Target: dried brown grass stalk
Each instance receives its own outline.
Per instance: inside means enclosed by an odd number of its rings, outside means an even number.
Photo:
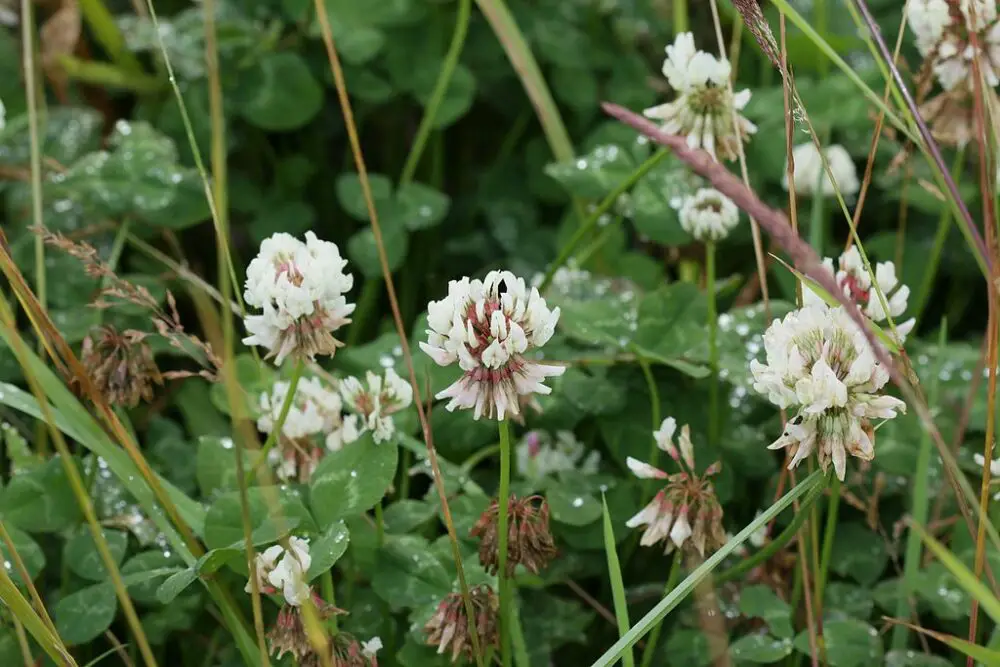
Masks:
[[[87,276],[102,280],[104,285],[92,306],[104,309],[123,303],[130,303],[150,312],[153,325],[158,333],[174,348],[190,356],[192,347],[204,354],[203,362],[209,367],[198,372],[184,371],[170,371],[162,374],[165,379],[175,379],[197,375],[212,381],[217,379],[222,362],[209,343],[185,331],[179,315],[173,294],[167,289],[165,310],[146,288],[119,277],[113,269],[101,260],[97,250],[86,242],[74,241],[61,234],[52,232],[44,228],[32,227],[32,231],[39,235],[47,245],[62,251],[80,261]]]

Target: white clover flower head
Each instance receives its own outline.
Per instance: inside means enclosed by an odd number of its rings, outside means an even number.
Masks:
[[[991,485],[995,485],[1000,482],[1000,459],[995,459],[990,462]],[[973,456],[975,464],[981,468],[984,467],[986,461],[984,455],[975,452]],[[1000,491],[997,491],[993,496],[993,500],[1000,500]]]
[[[262,309],[261,315],[248,315],[244,322],[249,335],[242,341],[248,345],[260,345],[268,350],[267,358],[273,358],[279,366],[289,355],[312,360],[317,355],[332,355],[343,344],[331,335],[346,323],[355,306],[346,302],[345,294],[353,287],[353,275],[343,272],[348,262],[341,258],[337,244],[319,240],[312,231],[306,233],[305,243],[286,233],[278,233],[264,240],[258,254],[248,267],[244,298],[250,306]]]
[[[889,310],[888,316],[877,293],[873,288],[870,275],[865,268],[859,250],[853,245],[838,258],[838,269],[834,277],[846,297],[855,302],[865,315],[874,322],[883,326],[891,314],[894,322],[903,315],[907,308],[910,291],[908,286],[899,282],[893,262],[878,262],[875,267],[876,284],[884,297]],[[915,317],[895,325],[898,341],[902,344],[915,325]],[[805,305],[820,305],[824,303],[821,298],[809,289],[803,289],[803,300]],[[832,273],[833,259],[827,258],[823,261],[826,269]]]
[[[944,0],[910,0],[906,13],[908,22],[915,36],[918,49],[930,65],[943,89],[948,92],[960,88],[970,91],[974,89],[975,83],[972,77],[974,72],[972,60],[978,56],[971,37],[975,34],[979,47],[978,66],[988,86],[994,89],[1000,82],[1000,23],[995,0],[961,0],[956,7]]]
[[[733,201],[713,188],[701,188],[693,195],[687,197],[679,212],[679,220],[682,228],[694,238],[701,241],[718,241],[724,239],[739,221],[739,210]]]
[[[311,562],[308,538],[289,537],[288,550],[280,545],[273,545],[256,556],[251,577],[257,579],[258,586],[261,591],[268,594],[275,593],[280,591],[287,604],[297,607],[311,594],[307,581],[307,575]],[[252,592],[252,580],[247,581],[245,592]]]
[[[646,506],[625,523],[628,528],[646,527],[640,540],[640,546],[651,546],[661,541],[665,542],[667,552],[684,547],[691,537],[690,546],[703,557],[707,551],[713,551],[726,542],[726,534],[722,527],[722,510],[710,479],[722,469],[718,461],[712,464],[700,475],[695,470],[694,452],[688,425],[683,425],[676,447],[672,439],[677,429],[676,420],[669,416],[653,434],[657,447],[668,454],[681,470],[677,473],[670,474],[648,463],[628,457],[625,464],[640,479],[666,479],[666,484]],[[691,515],[694,519],[693,527],[690,520]]]
[[[308,481],[322,454],[315,444],[314,439],[324,438],[328,450],[334,451],[360,437],[355,415],[344,415],[341,398],[337,391],[314,377],[307,377],[300,380],[282,428],[279,440],[279,446],[268,453],[268,460],[280,480]],[[260,414],[257,421],[258,429],[269,435],[278,421],[291,384],[286,381],[277,381],[269,392],[262,393],[259,398]]]
[[[342,381],[340,387],[341,394],[349,410],[357,414],[362,423],[361,428],[372,432],[373,439],[377,443],[384,442],[392,438],[395,432],[395,425],[391,415],[412,405],[413,394],[411,385],[400,377],[392,368],[387,368],[383,377],[370,371],[366,373],[367,386],[355,377],[349,377]]]
[[[290,407],[282,426],[281,435],[287,438],[296,440],[328,432],[336,427],[341,415],[342,403],[337,392],[315,377],[305,377],[299,381]],[[289,381],[279,381],[274,383],[270,392],[262,393],[259,397],[260,416],[257,421],[258,430],[270,434],[279,419],[282,407],[287,397],[290,386]]]
[[[775,320],[764,334],[766,365],[754,359],[750,366],[755,389],[780,408],[796,408],[798,413],[786,424],[784,434],[769,447],[773,449],[789,448],[793,455],[788,468],[793,468],[815,450],[824,471],[832,460],[838,479],[845,479],[847,453],[867,462],[874,458],[872,420],[893,418],[907,406],[901,400],[878,393],[889,380],[889,373],[876,359],[863,333],[842,308],[829,308],[824,305],[811,305],[790,313],[782,320]]]
[[[536,362],[525,357],[531,350],[540,348],[552,337],[560,312],[559,308],[550,309],[535,287],[528,290],[523,280],[506,271],[492,271],[482,280],[465,278],[449,282],[449,294],[445,299],[428,303],[428,341],[420,343],[421,349],[440,365],[445,366],[457,362],[464,373],[463,377],[436,395],[438,399],[449,398],[447,409],[474,409],[474,418],[504,419],[508,415],[520,415],[520,397],[550,393],[551,389],[543,384],[545,378],[563,375],[564,367]]]
[[[906,4],[905,13],[908,24],[916,39],[917,47],[922,56],[926,56],[942,38],[952,19],[946,0],[910,0]]]
[[[598,471],[601,459],[599,451],[594,450],[587,453],[586,446],[570,431],[557,431],[554,437],[548,432],[535,430],[527,432],[515,448],[517,469],[524,478],[535,481],[563,472],[578,471],[587,474],[594,474]]]
[[[365,658],[372,659],[376,657],[377,652],[383,648],[383,644],[381,638],[377,636],[369,640],[362,643],[362,654]]]
[[[824,153],[836,183],[836,189],[824,168],[819,152],[811,141],[796,146],[793,150],[793,159],[794,165],[793,174],[796,192],[805,195],[815,195],[818,191],[824,196],[834,196],[837,190],[845,197],[851,197],[859,192],[860,188],[856,167],[848,152],[841,146],[836,144],[824,148]],[[783,187],[788,190],[787,163],[782,179]]]
[[[731,67],[728,61],[696,49],[692,33],[680,33],[675,39],[675,43],[667,48],[667,56],[662,71],[679,95],[674,101],[646,109],[643,115],[662,121],[662,130],[670,134],[685,136],[690,147],[704,149],[716,159],[732,160],[739,156],[740,141],[746,142],[757,129],[755,125],[739,114],[749,101],[751,94],[749,89],[733,94],[729,85]],[[738,124],[734,128],[734,113]]]

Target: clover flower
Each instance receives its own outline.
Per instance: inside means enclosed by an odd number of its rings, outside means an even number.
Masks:
[[[692,32],[677,34],[674,44],[666,47],[666,57],[662,70],[671,86],[679,94],[674,101],[646,109],[643,115],[662,121],[662,130],[670,134],[686,136],[690,148],[702,148],[717,159],[732,160],[739,156],[740,141],[745,142],[758,128],[739,113],[749,101],[751,96],[749,89],[733,94],[729,86],[731,67],[728,61],[696,49]],[[733,125],[734,113],[737,120],[737,128]]]
[[[383,649],[383,644],[379,636],[366,641],[359,642],[354,636],[349,633],[341,631],[335,634],[331,639],[331,661],[332,667],[378,667],[377,652]],[[316,667],[323,664],[317,660]],[[302,667],[314,667],[310,664]]]
[[[256,578],[259,589],[268,594],[280,592],[287,604],[296,607],[300,606],[310,593],[310,589],[306,581],[306,576],[311,563],[308,538],[289,537],[289,550],[283,546],[275,544],[256,556],[250,578]],[[251,593],[252,581],[248,580],[244,590]]]
[[[439,604],[436,611],[424,628],[428,635],[427,644],[438,647],[437,653],[444,654],[451,646],[451,660],[454,664],[460,657],[473,658],[473,645],[469,632],[469,623],[464,602],[460,593],[452,593],[445,597]],[[490,586],[483,584],[469,590],[470,600],[474,615],[472,627],[476,634],[480,650],[484,652],[491,647],[499,649],[499,605],[497,597]]]
[[[679,220],[682,228],[695,239],[701,241],[718,241],[724,239],[739,221],[739,209],[729,198],[712,188],[701,188],[693,195],[686,197],[679,213]]]
[[[991,485],[997,485],[1000,481],[1000,459],[995,459],[990,462]],[[975,464],[981,468],[985,466],[986,460],[982,454],[978,453],[974,453],[973,457]],[[993,500],[1000,500],[1000,491],[997,491],[993,496]]]
[[[962,86],[970,91],[974,89],[972,61],[978,55],[972,43],[972,34],[976,36],[979,47],[978,65],[987,85],[995,88],[1000,82],[1000,23],[997,16],[997,6],[995,0],[962,0],[958,3],[949,3],[944,0],[912,0],[907,5],[906,18],[915,36],[918,50],[929,65],[945,92]]]
[[[300,380],[282,428],[278,442],[280,446],[268,453],[269,460],[279,478],[284,480],[297,479],[301,482],[307,482],[322,455],[322,451],[315,446],[315,438],[322,438],[328,451],[337,451],[345,444],[355,441],[360,435],[357,416],[343,414],[341,398],[337,392],[327,386],[318,378],[308,377]],[[285,381],[279,381],[274,384],[270,392],[262,393],[259,398],[260,415],[257,424],[259,431],[270,434],[279,419],[291,383]]]
[[[675,418],[669,417],[663,421],[660,427],[653,435],[659,449],[667,453],[681,469],[678,473],[670,474],[650,464],[628,457],[626,462],[630,470],[641,479],[655,479],[666,480],[666,484],[646,506],[625,523],[630,528],[645,526],[640,542],[640,546],[651,546],[663,540],[667,553],[687,546],[702,556],[719,548],[726,542],[726,535],[722,527],[722,508],[718,501],[710,479],[722,469],[719,462],[712,463],[700,476],[696,473],[694,456],[689,427],[683,425],[676,447],[672,441],[677,426]]]
[[[242,341],[246,344],[264,346],[268,351],[267,358],[272,358],[279,366],[289,355],[312,360],[317,355],[332,355],[343,344],[332,336],[333,332],[351,321],[349,317],[355,306],[346,302],[345,294],[353,287],[353,275],[343,272],[348,262],[342,259],[336,244],[319,240],[312,231],[306,233],[305,243],[286,233],[277,233],[263,241],[258,254],[248,267],[244,297],[248,305],[262,309],[261,315],[248,315],[244,322],[249,335]]]
[[[515,495],[508,498],[508,522],[507,555],[505,567],[507,577],[512,577],[519,563],[534,574],[538,574],[556,555],[556,550],[549,526],[549,508],[544,498],[538,495],[519,499]],[[470,536],[480,538],[479,553],[480,561],[488,573],[495,575],[499,570],[499,534],[498,530],[499,510],[498,500],[494,498],[470,531]]]
[[[842,307],[829,308],[824,305],[812,305],[789,313],[783,320],[775,320],[764,334],[766,365],[754,360],[749,367],[754,378],[754,388],[781,409],[796,409],[796,414],[786,425],[784,432],[769,448],[774,449],[789,448],[793,455],[788,468],[793,468],[814,451],[825,471],[832,460],[838,479],[845,478],[847,453],[867,462],[874,458],[873,429],[870,420],[892,418],[905,410],[905,403],[896,398],[879,393],[889,379],[889,372],[877,361],[864,335]]]
[[[151,349],[145,341],[146,334],[136,330],[119,331],[109,324],[97,328],[95,332],[87,335],[82,344],[82,364],[90,378],[109,404],[133,408],[141,401],[150,401],[153,397],[153,384],[162,384],[162,377],[154,360]]]
[[[817,194],[817,187],[823,196],[834,196],[837,190],[845,197],[852,196],[858,193],[860,188],[856,167],[848,152],[840,145],[835,144],[825,147],[823,151],[836,184],[836,188],[824,168],[820,153],[814,144],[810,141],[794,147],[792,156],[794,164],[793,171],[795,189],[798,194],[811,195]],[[788,190],[787,161],[782,180],[783,187]]]
[[[553,335],[560,311],[558,307],[550,310],[536,288],[527,289],[524,281],[508,271],[491,271],[483,280],[464,278],[450,282],[448,297],[428,304],[428,341],[420,343],[421,349],[442,367],[457,362],[464,373],[463,377],[436,395],[439,399],[448,398],[447,410],[474,408],[474,418],[504,419],[508,415],[520,415],[520,397],[536,393],[547,394],[552,390],[543,383],[545,378],[562,375],[565,367],[534,362],[525,356],[531,350],[542,347]]]
[[[299,667],[320,667],[323,663],[309,639],[305,629],[301,607],[286,603],[280,609],[274,625],[267,635],[270,650],[279,660],[286,653],[293,654]],[[314,592],[309,592],[321,620],[325,620],[334,615],[346,614],[347,612],[325,602]],[[360,667],[367,667],[369,662],[336,662],[336,650],[334,650],[334,665],[348,665]]]
[[[536,481],[559,472],[579,471],[587,475],[597,473],[600,462],[600,452],[593,450],[587,453],[586,448],[582,442],[578,440],[572,431],[556,431],[554,438],[550,433],[543,431],[529,431],[521,440],[515,448],[517,469],[525,478]]]
[[[836,283],[842,288],[844,295],[856,303],[861,310],[874,322],[880,324],[887,321],[890,314],[894,321],[903,315],[908,305],[909,288],[897,279],[894,262],[878,262],[875,267],[875,281],[885,300],[889,310],[888,316],[882,306],[882,301],[874,290],[870,275],[866,269],[857,247],[853,245],[838,258],[838,269],[835,274]],[[903,342],[916,324],[915,317],[895,326],[899,341]],[[811,290],[807,289],[803,291],[803,301],[806,306],[824,304],[823,300]],[[833,274],[833,260],[827,257],[822,263]]]
[[[413,398],[412,387],[392,369],[387,368],[383,378],[370,371],[366,375],[367,387],[354,377],[349,377],[340,382],[340,393],[349,409],[359,415],[362,421],[362,428],[371,431],[375,442],[379,443],[389,440],[395,432],[395,425],[391,415],[410,406]]]

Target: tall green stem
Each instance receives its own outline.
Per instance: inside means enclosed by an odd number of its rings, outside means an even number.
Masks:
[[[259,467],[266,464],[268,455],[279,440],[280,433],[290,411],[297,388],[304,371],[305,365],[303,360],[299,358],[296,362],[287,392],[280,410],[278,418],[271,431],[249,473],[247,480],[248,484],[252,483],[256,476],[256,472]]]
[[[400,184],[405,184],[411,181],[418,165],[427,141],[434,124],[438,109],[445,96],[449,84],[456,67],[463,47],[469,24],[472,0],[460,0],[454,33],[440,72],[400,176]]]
[[[706,282],[708,319],[709,373],[709,425],[708,432],[710,445],[714,446],[718,443],[719,422],[720,418],[719,407],[718,355],[717,336],[718,320],[716,298],[716,278],[715,245],[714,241],[707,241],[706,246]]]
[[[662,621],[655,625],[651,632],[646,646],[641,659],[640,667],[650,667],[654,659],[659,638],[662,627]],[[670,593],[676,585],[678,579],[681,571],[682,551],[678,549],[675,554],[664,590],[664,597]]]
[[[834,540],[836,532],[840,500],[841,481],[834,473],[829,488],[830,496],[829,500],[823,539],[820,570],[816,586],[816,599],[815,604],[818,611],[822,612],[823,594],[828,575]]]
[[[501,449],[500,480],[497,500],[498,506],[498,567],[501,644],[502,667],[511,667],[512,650],[510,644],[512,592],[510,579],[507,575],[508,535],[508,516],[510,487],[511,450],[509,421],[505,419],[499,422],[499,433]]]
[[[917,458],[910,512],[913,525],[926,526],[929,513],[930,500],[929,493],[929,475],[932,451],[932,442],[931,437],[925,428],[922,432]],[[904,620],[913,617],[911,602],[916,591],[917,576],[919,571],[922,551],[922,541],[919,533],[911,528],[908,532],[904,559],[902,595],[898,596],[895,617]],[[929,405],[937,405],[939,387],[940,365],[946,358],[941,351],[947,340],[947,321],[942,320],[939,338],[938,368],[932,375],[933,380],[929,390]],[[895,625],[892,637],[892,648],[902,650],[906,648],[908,632],[908,628],[901,623]]]
[[[675,34],[688,31],[689,27],[688,4],[687,0],[673,0],[673,26]]]

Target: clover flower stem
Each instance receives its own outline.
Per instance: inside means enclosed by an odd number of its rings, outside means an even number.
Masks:
[[[824,256],[823,239],[824,241],[826,211],[824,206],[825,202],[822,192],[823,182],[826,175],[824,171],[820,169],[817,183],[812,200],[810,212],[809,243],[820,257]]]
[[[714,241],[707,241],[706,246],[706,284],[708,320],[709,372],[709,419],[708,438],[710,446],[716,446],[718,439],[719,415],[719,399],[718,358],[717,334],[718,320],[716,298],[716,250]]]
[[[321,587],[324,601],[331,605],[336,606],[335,592],[331,568],[321,574]],[[328,623],[330,630],[335,634],[338,630],[337,614],[331,614]]]
[[[498,496],[498,565],[500,620],[500,649],[503,667],[511,667],[511,646],[510,648],[512,591],[510,578],[506,574],[508,547],[508,519],[510,484],[511,450],[509,420],[505,419],[498,422],[501,455],[500,468],[500,478]]]
[[[649,667],[653,664],[659,637],[662,627],[662,622],[656,624],[650,633],[647,643],[641,658],[640,667]],[[677,581],[680,576],[683,550],[676,550],[663,594],[664,597],[670,593],[676,585]]]
[[[914,525],[927,526],[930,506],[929,480],[932,451],[932,438],[925,429],[921,434],[913,483],[912,499],[909,512]],[[910,619],[914,617],[915,606],[913,602],[916,591],[919,572],[921,565],[923,543],[919,533],[909,527],[907,537],[903,566],[903,594],[899,596],[895,614],[895,618]],[[930,375],[932,379],[928,393],[929,405],[938,405],[940,385],[941,367],[947,358],[943,355],[938,355],[938,365]],[[907,645],[908,627],[903,624],[896,624],[893,631],[892,649],[905,649]],[[938,341],[939,349],[943,349],[948,341],[947,318],[942,318]]]
[[[688,4],[686,0],[673,0],[673,29],[675,34],[685,32],[689,30]]]
[[[296,362],[287,392],[277,420],[268,436],[257,458],[248,473],[247,484],[252,484],[259,467],[267,464],[268,455],[277,443],[278,439],[291,408],[299,382],[303,374],[305,365],[304,360],[300,358]]]
[[[660,397],[650,363],[640,352],[638,346],[632,345],[633,352],[645,378],[650,396],[650,403],[652,419],[652,429],[654,433],[659,429],[662,420],[661,415]],[[651,442],[649,454],[646,459],[652,466],[659,467],[659,450],[655,437]],[[650,479],[644,483],[643,494],[643,502],[647,504],[652,497],[655,480]]]
[[[823,594],[829,571],[833,545],[836,533],[838,513],[841,496],[841,482],[836,475],[832,473],[829,485],[829,500],[823,537],[821,560],[816,589],[816,602],[817,616],[820,617],[822,613]]]

